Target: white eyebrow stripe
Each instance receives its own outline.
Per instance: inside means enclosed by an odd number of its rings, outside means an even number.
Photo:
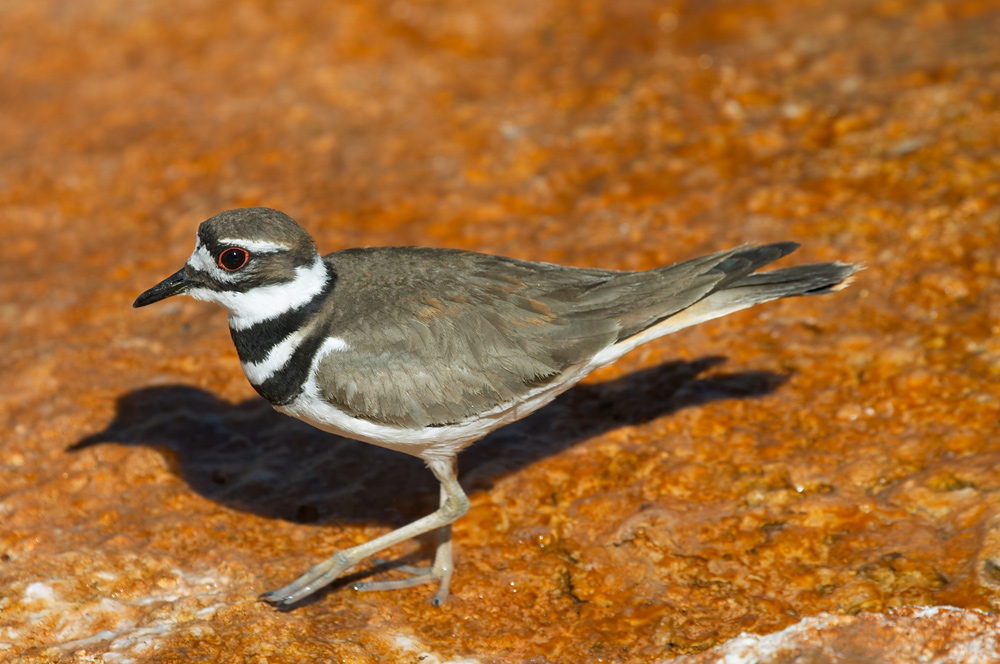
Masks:
[[[263,241],[242,239],[222,238],[217,241],[219,244],[230,245],[237,247],[243,248],[249,251],[260,253],[276,253],[290,250],[289,246],[279,243],[268,241]]]

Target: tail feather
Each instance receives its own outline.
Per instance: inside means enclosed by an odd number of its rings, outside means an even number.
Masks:
[[[720,290],[728,287],[733,283],[763,267],[784,257],[798,249],[800,245],[794,242],[781,242],[766,245],[741,247],[732,251],[730,255],[718,263],[712,268],[711,272],[720,272],[725,276],[715,285],[715,290]]]
[[[748,275],[718,290],[739,290],[744,292],[747,297],[759,298],[763,301],[791,296],[824,294],[845,288],[853,280],[853,276],[859,266],[838,262],[797,266]]]
[[[598,353],[589,364],[591,368],[607,365],[639,345],[678,330],[768,301],[791,296],[822,294],[842,289],[852,282],[852,275],[863,267],[839,262],[811,264],[757,273],[757,269],[794,251],[799,246],[791,241],[755,247],[742,247],[647,272],[623,274],[607,283],[608,290],[616,289],[618,309],[607,307],[608,313],[617,316],[621,324],[617,342]],[[582,311],[581,316],[592,315],[592,311]]]
[[[762,303],[785,297],[823,294],[843,289],[853,281],[853,276],[862,266],[838,262],[804,265],[757,273],[756,270],[794,251],[799,245],[791,241],[754,247],[744,247],[714,255],[718,260],[709,263],[697,274],[699,287],[697,294],[691,289],[678,298],[676,294],[669,294],[661,304],[654,302],[629,313],[632,324],[624,326],[618,343],[635,336],[647,339]],[[666,282],[673,277],[672,272],[686,263],[642,274],[661,274]],[[704,277],[713,277],[711,287],[705,288]],[[659,333],[652,336],[647,333],[655,329]],[[681,307],[678,299],[687,299]],[[644,318],[643,324],[634,324]]]

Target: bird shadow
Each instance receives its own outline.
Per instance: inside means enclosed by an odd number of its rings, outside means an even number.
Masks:
[[[149,446],[161,451],[173,471],[200,495],[229,507],[266,517],[302,523],[384,523],[396,527],[436,509],[438,497],[437,483],[418,458],[326,433],[274,411],[266,401],[256,398],[234,404],[198,388],[181,385],[146,387],[118,397],[114,420],[103,430],[82,438],[67,449],[74,452],[102,444]],[[538,412],[489,434],[460,455],[461,479],[468,491],[486,488],[506,474],[618,427],[645,423],[683,409],[722,400],[756,397],[771,393],[788,378],[768,371],[702,374],[724,363],[724,357],[707,357],[693,361],[675,361],[637,371],[609,381],[578,385]]]

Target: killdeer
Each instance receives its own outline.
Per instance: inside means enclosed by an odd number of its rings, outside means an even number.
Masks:
[[[456,454],[495,429],[534,412],[599,367],[610,364],[635,347],[677,330],[778,298],[826,293],[846,287],[857,267],[837,261],[755,273],[757,269],[797,249],[791,242],[741,247],[641,273],[575,268],[455,250],[407,247],[348,249],[321,257],[308,233],[285,213],[263,207],[225,211],[199,225],[194,251],[183,268],[137,297],[133,307],[142,307],[181,293],[223,305],[242,367],[252,386],[279,411],[329,432],[420,457],[440,482],[440,507],[435,512],[361,545],[339,551],[285,587],[260,596],[271,604],[290,605],[312,594],[373,554],[420,534],[439,530],[434,563],[426,568],[403,566],[407,579],[359,583],[353,587],[363,591],[397,589],[428,582],[440,584],[432,602],[437,606],[447,597],[452,571],[451,524],[468,511],[469,501],[457,480]]]

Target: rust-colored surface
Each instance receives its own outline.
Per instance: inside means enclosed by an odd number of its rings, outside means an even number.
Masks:
[[[701,652],[744,633],[770,634],[823,612],[847,616],[917,604],[991,610],[1000,602],[1000,63],[1000,9],[996,2],[649,2],[642,0],[468,2],[9,2],[0,7],[0,602],[0,659],[28,662],[297,662],[308,661],[653,662]],[[689,330],[639,349],[545,409],[473,446],[459,461],[473,508],[455,527],[457,570],[449,603],[433,610],[429,588],[361,595],[339,586],[289,614],[255,600],[343,546],[363,541],[432,510],[438,494],[431,475],[411,458],[325,435],[273,412],[254,396],[239,369],[222,310],[184,299],[133,312],[133,297],[183,264],[199,221],[223,209],[252,204],[281,208],[306,225],[324,251],[353,245],[412,244],[458,247],[576,265],[640,269],[747,242],[800,240],[794,262],[840,259],[867,263],[854,287],[835,295],[773,303]],[[432,542],[423,540],[390,553],[425,560]]]
[[[936,664],[994,664],[1000,660],[1000,637],[997,617],[979,612],[946,607],[902,607],[882,613],[824,614],[808,617],[784,630],[763,636],[744,634],[700,654],[682,656],[673,660],[674,664],[838,664],[912,664],[916,662],[932,662]]]

